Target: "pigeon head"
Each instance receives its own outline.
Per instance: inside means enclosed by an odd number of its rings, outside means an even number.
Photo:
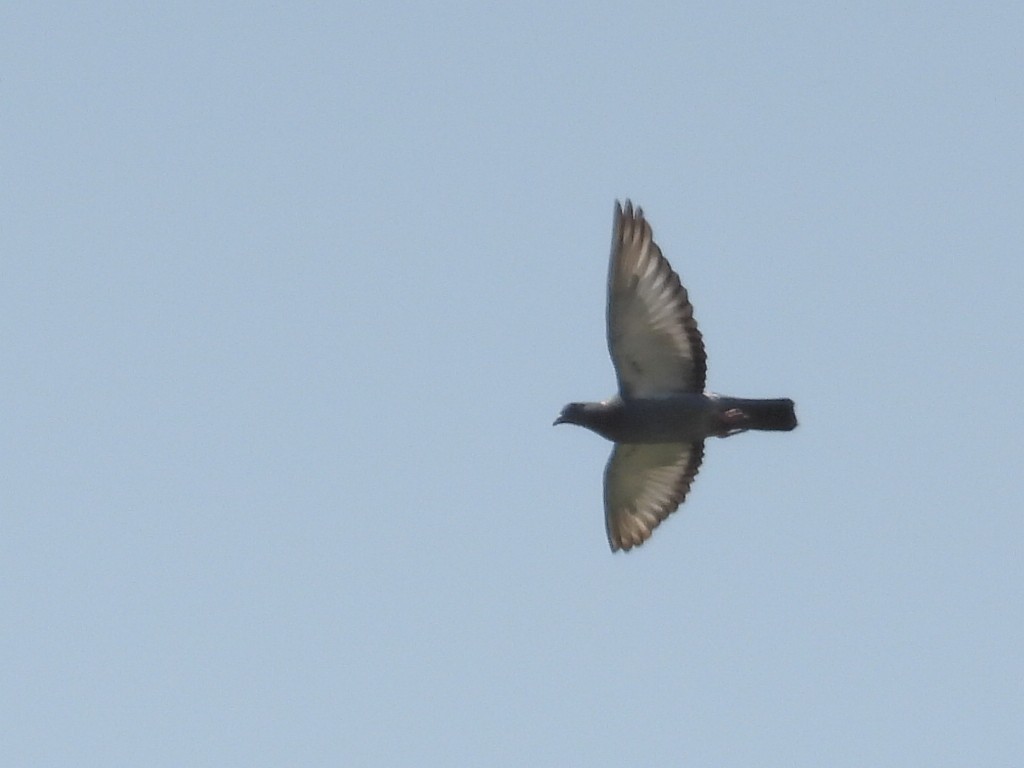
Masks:
[[[621,414],[621,402],[617,397],[607,402],[570,403],[563,408],[554,425],[567,423],[585,427],[609,439],[615,439],[612,435]]]
[[[585,426],[589,423],[587,420],[586,414],[588,403],[571,403],[563,407],[560,414],[552,425],[567,424],[572,424],[581,426]]]

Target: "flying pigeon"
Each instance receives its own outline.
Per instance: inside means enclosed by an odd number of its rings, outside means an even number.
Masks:
[[[682,504],[702,461],[705,439],[710,436],[726,437],[749,430],[788,431],[798,426],[792,399],[745,399],[722,396],[705,391],[706,353],[685,288],[653,239],[652,230],[641,209],[627,200],[624,208],[616,201],[608,283],[607,318],[608,345],[618,382],[618,395],[602,402],[578,402],[567,404],[553,424],[567,423],[583,426],[615,443],[604,474],[604,499],[607,536],[612,552],[644,544],[655,528]]]

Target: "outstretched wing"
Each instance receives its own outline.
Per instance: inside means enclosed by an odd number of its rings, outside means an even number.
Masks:
[[[682,503],[698,471],[703,455],[703,442],[688,444],[617,444],[613,450],[605,471],[604,490],[607,534],[612,551],[630,549],[641,544],[650,537],[654,529]]]
[[[676,393],[699,393],[705,389],[706,357],[703,343],[686,290],[653,239],[652,230],[639,207],[634,210],[628,199],[624,209],[616,202],[609,272],[607,327],[609,349],[618,379],[619,391],[623,398],[655,397]]]

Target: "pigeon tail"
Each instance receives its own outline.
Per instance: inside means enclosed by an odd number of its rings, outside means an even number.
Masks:
[[[769,399],[749,399],[727,398],[728,410],[725,414],[727,424],[740,430],[783,431],[792,431],[797,425],[793,400],[787,398]]]

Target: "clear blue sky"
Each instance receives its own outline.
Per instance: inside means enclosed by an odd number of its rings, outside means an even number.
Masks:
[[[0,764],[12,766],[840,766],[1011,766],[1024,762],[1024,495],[1022,491],[1024,223],[1024,7],[1019,3],[706,4],[638,3],[390,4],[11,4],[0,10],[0,311],[2,321],[0,551]],[[797,431],[712,441],[688,501],[641,550],[612,556],[605,541],[600,480],[610,445],[589,432],[550,425],[565,401],[609,396],[615,384],[604,341],[604,285],[614,199],[630,197],[645,208],[665,252],[688,285],[709,352],[709,387],[729,395],[793,397],[802,423]]]

